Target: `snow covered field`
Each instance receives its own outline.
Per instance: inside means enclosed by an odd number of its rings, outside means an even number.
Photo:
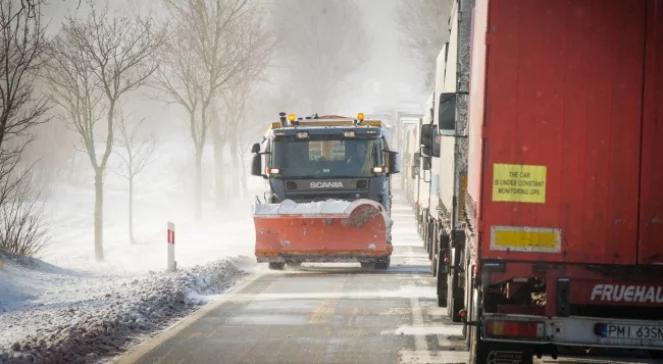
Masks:
[[[0,290],[8,290],[15,301],[11,310],[0,315],[0,326],[2,333],[0,340],[0,362],[94,362],[119,352],[128,344],[151,332],[164,327],[175,319],[190,313],[198,306],[207,302],[208,296],[222,293],[246,273],[246,268],[250,265],[247,258],[242,259],[234,258],[184,269],[170,274],[155,272],[136,275],[107,275],[67,271],[38,261],[6,262],[0,276]],[[16,286],[37,288],[32,294],[17,291]]]
[[[54,184],[44,205],[44,213],[49,226],[48,246],[34,259],[12,259],[0,256],[0,362],[97,362],[109,358],[130,343],[166,326],[178,318],[190,313],[213,296],[222,293],[240,278],[258,268],[253,259],[254,235],[251,216],[251,198],[230,198],[220,209],[213,204],[211,186],[206,186],[203,221],[195,221],[191,201],[190,155],[176,145],[164,145],[158,159],[137,180],[135,203],[135,230],[136,244],[131,244],[128,233],[126,182],[112,173],[108,174],[105,190],[104,245],[105,260],[95,263],[93,239],[93,179],[83,159],[71,164],[75,174],[65,183]],[[176,224],[176,259],[179,270],[175,273],[166,273],[166,225],[169,220]]]

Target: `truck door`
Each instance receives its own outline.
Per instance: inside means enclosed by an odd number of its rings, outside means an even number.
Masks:
[[[643,264],[663,263],[663,0],[650,0],[647,4],[646,39],[645,54],[645,76],[643,110],[642,150],[640,189],[640,216],[638,250],[638,263]]]

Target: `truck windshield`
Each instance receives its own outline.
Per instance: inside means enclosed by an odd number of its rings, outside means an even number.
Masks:
[[[272,144],[271,167],[280,169],[280,175],[286,177],[309,177],[313,178],[326,177],[373,177],[373,167],[383,166],[382,139],[331,140],[290,140],[275,140]]]

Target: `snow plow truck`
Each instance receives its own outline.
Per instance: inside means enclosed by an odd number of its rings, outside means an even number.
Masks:
[[[254,220],[256,237],[255,252],[258,262],[268,262],[271,269],[282,269],[286,264],[296,266],[304,262],[358,262],[365,268],[388,269],[392,248],[390,235],[391,175],[398,172],[398,153],[389,149],[389,130],[380,120],[366,120],[361,112],[355,119],[333,115],[298,118],[293,114],[280,113],[278,121],[271,124],[262,141],[253,145],[252,175],[263,177],[267,183],[264,196],[258,196],[254,210]]]

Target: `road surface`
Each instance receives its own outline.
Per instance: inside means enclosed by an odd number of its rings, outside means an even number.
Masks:
[[[446,363],[463,363],[467,361],[461,326],[447,321],[445,310],[436,306],[434,283],[426,253],[418,236],[412,211],[404,204],[396,204],[391,214],[395,224],[393,233],[394,251],[391,268],[386,271],[366,271],[353,264],[304,266],[298,270],[268,271],[251,278],[245,285],[234,290],[221,301],[210,304],[192,318],[129,352],[119,362],[158,363]]]
[[[428,259],[416,230],[413,212],[406,204],[395,204],[392,214],[395,223],[393,237],[395,250],[390,269],[386,271],[369,271],[360,269],[357,265],[306,265],[297,270],[265,271],[250,278],[243,284],[160,335],[134,348],[119,359],[120,363],[382,363],[466,363],[469,357],[462,334],[462,326],[446,320],[446,310],[436,306],[435,288]],[[545,358],[534,363],[644,363],[648,361],[569,359],[551,360]]]

